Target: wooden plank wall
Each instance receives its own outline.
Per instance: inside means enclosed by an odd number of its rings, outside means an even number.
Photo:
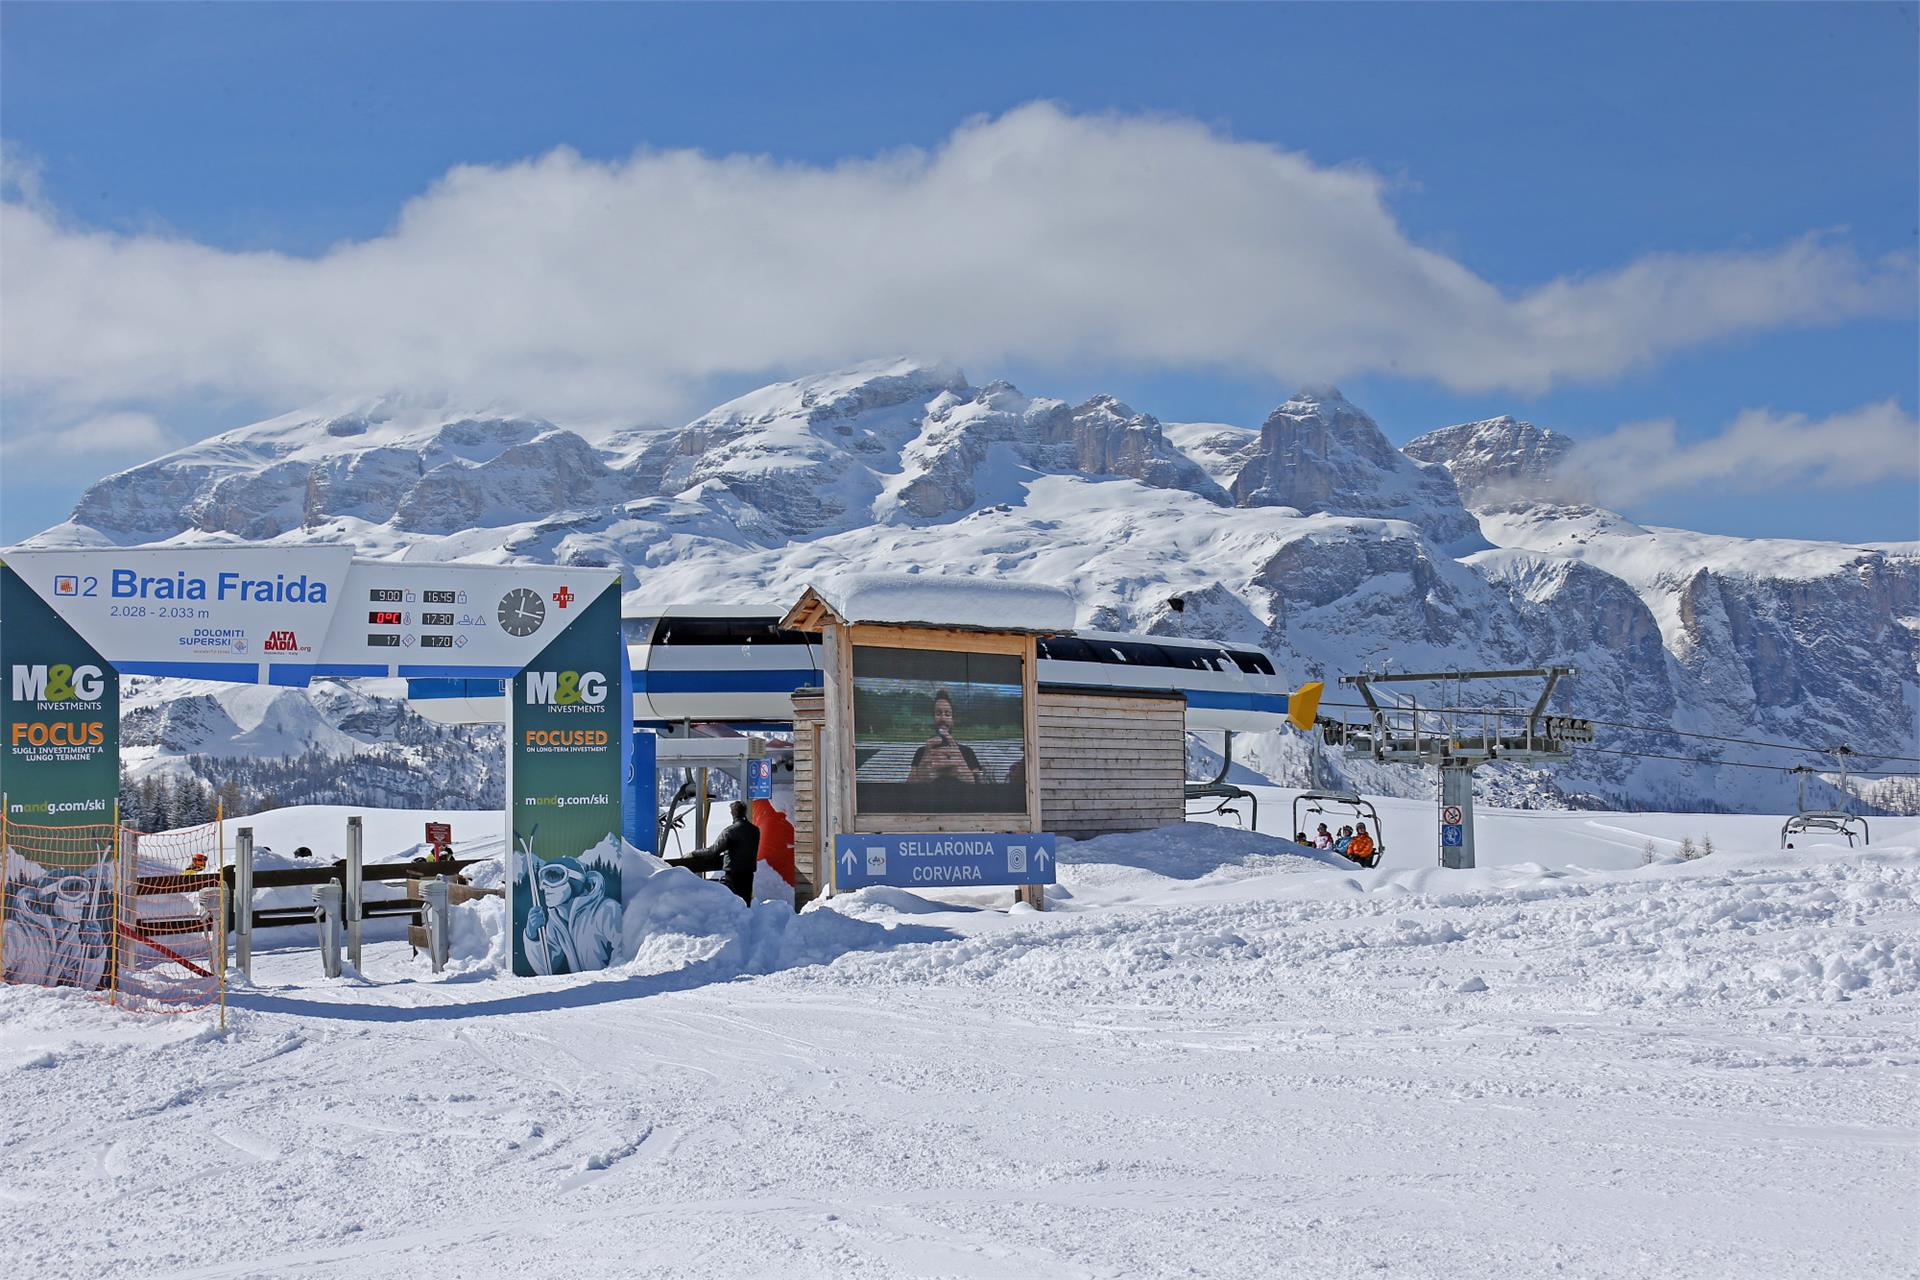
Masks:
[[[795,811],[791,816],[795,830],[795,900],[798,909],[822,892],[819,861],[821,841],[817,808],[819,765],[817,754],[820,728],[824,721],[824,694],[816,689],[794,694],[794,783]]]
[[[1072,691],[1045,691],[1038,696],[1038,719],[1042,830],[1078,838],[1110,832],[1148,829],[1184,821],[1185,701],[1179,697],[1118,697]]]
[[[1183,698],[1119,697],[1076,692],[1042,692],[1037,696],[1042,830],[1081,839],[1108,832],[1150,829],[1184,820],[1185,706]],[[805,690],[794,696],[796,903],[801,906],[824,890],[816,784],[820,763],[813,754],[826,713],[823,693]],[[982,815],[957,815],[939,821],[874,820],[875,827],[899,830],[1000,830],[1007,826],[983,821]]]

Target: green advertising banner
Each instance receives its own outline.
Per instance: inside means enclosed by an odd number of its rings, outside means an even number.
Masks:
[[[621,634],[619,581],[612,581],[511,681],[509,699],[509,813],[512,836],[511,911],[514,973],[522,975],[562,974],[601,969],[611,964],[620,947],[624,898],[620,864],[621,801],[624,745],[631,731],[630,712],[623,705],[627,656]]]
[[[0,562],[0,792],[5,792],[8,823],[45,826],[110,824],[119,787],[119,674],[10,567]],[[58,593],[65,584],[57,578],[49,584]]]

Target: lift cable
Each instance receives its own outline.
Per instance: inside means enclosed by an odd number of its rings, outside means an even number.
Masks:
[[[1817,755],[1834,755],[1833,747],[1813,747],[1722,735],[1707,734],[1661,726],[1645,725],[1582,717],[1594,725],[1635,730],[1656,734],[1724,742]],[[1884,753],[1858,748],[1848,748],[1848,754],[1866,759],[1920,763],[1920,757]],[[1490,712],[1493,708],[1425,707],[1418,709],[1439,714],[1479,714]],[[1370,710],[1363,704],[1336,702],[1322,702],[1322,706],[1356,710]],[[1878,775],[1860,773],[1859,776],[1905,776],[1897,773]],[[1659,758],[1693,759],[1689,757],[1663,757]],[[1752,766],[1756,767],[1777,768],[1781,766]]]
[[[1819,748],[1722,735],[1717,735],[1582,717],[1594,724],[1707,740],[1728,742],[1759,747],[1823,755],[1834,754],[1834,747]],[[1848,748],[1848,754],[1871,759],[1920,763],[1920,757],[1895,755],[1858,748]]]
[[[1799,772],[1800,768],[1752,762],[1732,761],[1706,757],[1686,756],[1634,750],[1624,750],[1587,746],[1582,750],[1629,757],[1670,760],[1704,765],[1734,767],[1789,773]],[[1890,771],[1850,771],[1849,776],[1857,778],[1913,777],[1920,775],[1912,772]]]

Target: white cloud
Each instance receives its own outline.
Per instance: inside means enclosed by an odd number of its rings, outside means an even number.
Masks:
[[[38,210],[46,209],[42,193],[42,169],[37,159],[0,139],[0,197],[8,201],[16,201],[24,206]]]
[[[550,415],[667,415],[702,378],[811,371],[901,349],[966,362],[1221,367],[1288,380],[1328,379],[1371,370],[1435,379],[1455,389],[1537,391],[1564,379],[1601,379],[1696,343],[1913,305],[1911,263],[1872,264],[1820,235],[1761,252],[1657,256],[1510,296],[1448,256],[1415,245],[1391,216],[1377,175],[1226,136],[1188,120],[1138,116],[1075,116],[1041,103],[961,126],[942,146],[820,166],[654,150],[606,164],[562,150],[507,167],[460,166],[402,209],[390,232],[310,259],[68,226],[17,183],[0,212],[0,388],[72,414],[193,394],[289,403],[343,391],[426,390],[517,403]]]
[[[1892,399],[1816,420],[1804,414],[1745,409],[1718,436],[1683,444],[1673,422],[1664,420],[1624,425],[1606,436],[1580,442],[1571,453],[1558,478],[1565,492],[1613,506],[1630,504],[1657,494],[1707,488],[1751,493],[1786,486],[1838,489],[1888,480],[1920,478],[1920,422]]]
[[[42,429],[0,440],[0,453],[16,458],[26,455],[146,455],[171,446],[167,434],[157,419],[147,413],[132,411],[117,411],[97,415],[67,426]]]

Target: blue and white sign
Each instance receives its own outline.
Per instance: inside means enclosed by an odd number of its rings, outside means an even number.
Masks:
[[[764,759],[757,759],[748,761],[748,796],[749,800],[772,799],[772,762]]]
[[[845,891],[880,884],[905,888],[935,888],[1055,883],[1056,836],[1050,834],[941,833],[933,834],[861,834],[837,836],[835,846],[836,887]]]
[[[349,545],[300,546],[157,546],[9,551],[8,565],[119,672],[304,686],[314,677],[509,678],[525,668],[613,580],[617,570],[516,564],[491,565],[355,560]]]
[[[1464,826],[1460,824],[1443,824],[1440,829],[1441,837],[1440,843],[1442,847],[1462,847]]]

